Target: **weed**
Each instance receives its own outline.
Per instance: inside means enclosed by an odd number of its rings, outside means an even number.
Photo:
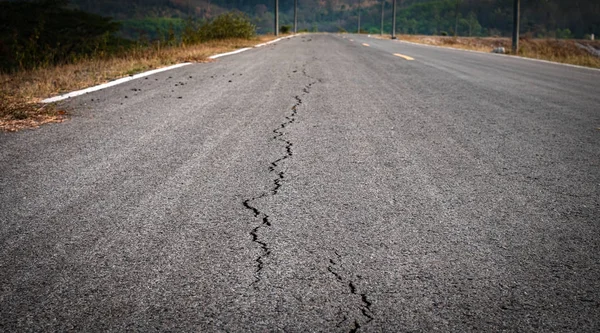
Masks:
[[[280,28],[280,33],[285,34],[289,33],[291,30],[292,26],[290,25],[282,25]]]
[[[124,74],[131,75],[133,75],[142,72],[148,68],[142,67],[136,67],[126,71],[126,73]]]
[[[200,27],[196,32],[198,35],[200,41],[205,41],[236,38],[237,39],[249,39],[255,37],[256,33],[256,27],[251,23],[249,18],[244,13],[234,12],[220,15],[212,21]]]

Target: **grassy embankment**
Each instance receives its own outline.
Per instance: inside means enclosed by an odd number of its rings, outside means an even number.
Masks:
[[[600,68],[600,57],[592,55],[591,53],[577,46],[576,43],[587,45],[600,49],[600,41],[580,40],[535,39],[530,39],[524,38],[520,40],[520,49],[519,56],[556,62],[596,68]],[[397,35],[400,40],[422,44],[439,46],[486,52],[491,52],[494,48],[503,47],[510,53],[512,43],[510,38],[486,37],[459,37],[408,35]],[[389,39],[390,35],[386,36],[373,35],[373,37]]]
[[[166,48],[145,48],[133,49],[121,56],[104,59],[92,59],[84,60],[71,64],[44,67],[7,74],[0,73],[0,130],[9,131],[14,131],[25,128],[33,128],[45,123],[62,122],[65,118],[65,111],[57,108],[53,105],[44,105],[39,103],[42,99],[68,92],[92,86],[137,73],[174,64],[185,62],[206,62],[211,55],[227,52],[240,48],[253,46],[276,38],[272,36],[258,36],[251,39],[234,39],[216,40],[190,46],[178,46]]]

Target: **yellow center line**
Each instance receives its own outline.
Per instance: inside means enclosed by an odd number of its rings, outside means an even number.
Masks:
[[[370,45],[366,43],[362,43],[363,46],[368,46],[366,47],[370,46]]]
[[[405,59],[410,61],[414,60],[414,58],[404,55],[396,53],[394,55]]]

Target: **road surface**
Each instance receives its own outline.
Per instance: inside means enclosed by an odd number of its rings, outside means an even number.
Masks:
[[[0,331],[228,331],[277,331],[378,332],[441,331],[598,332],[600,324],[600,72],[501,56],[420,46],[353,35],[314,35],[293,38],[209,63],[188,66],[72,99],[63,105],[73,110],[67,122],[0,136]]]

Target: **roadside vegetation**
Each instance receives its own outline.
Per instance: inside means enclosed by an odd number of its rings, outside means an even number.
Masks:
[[[227,13],[203,23],[188,20],[179,34],[172,28],[162,32],[161,37],[153,40],[130,40],[117,36],[119,25],[110,19],[68,8],[63,0],[46,0],[36,2],[0,2],[0,21],[4,25],[0,37],[0,130],[14,131],[24,128],[36,127],[44,123],[63,121],[66,112],[51,105],[39,104],[40,100],[51,96],[91,86],[129,75],[182,62],[204,62],[211,55],[253,45],[270,40],[273,36],[256,36],[255,27],[243,13]]]
[[[595,68],[600,68],[600,41],[580,40],[536,39],[531,39],[526,37],[520,39],[518,56]],[[510,38],[492,37],[460,37],[438,36],[414,35],[397,35],[398,39],[405,41],[422,44],[485,52],[490,52],[496,48],[503,47],[508,54],[511,50],[512,42]],[[389,35],[380,36],[375,34],[374,37],[390,39]]]
[[[233,9],[240,10],[248,15],[260,34],[273,33],[273,0],[247,0],[241,1],[221,0],[129,0],[125,2],[117,0],[70,0],[72,6],[87,12],[113,17],[123,24],[125,36],[137,35],[141,32],[153,36],[158,27],[165,27],[172,23],[176,29],[182,29],[186,18],[190,16],[202,21],[211,19]],[[409,34],[464,36],[491,36],[510,37],[512,25],[512,0],[397,0],[397,32]],[[600,34],[600,8],[598,0],[533,0],[521,2],[522,16],[521,20],[522,34],[532,38],[570,38],[585,39],[585,35],[593,33]],[[346,31],[356,33],[359,10],[361,18],[361,28],[371,34],[379,33],[382,3],[378,0],[360,0],[360,10],[358,0],[303,0],[298,2],[298,30],[329,32]],[[281,25],[291,25],[294,21],[294,1],[279,1],[280,19]],[[392,0],[386,0],[384,4],[385,19],[384,31],[389,33],[391,29]]]

